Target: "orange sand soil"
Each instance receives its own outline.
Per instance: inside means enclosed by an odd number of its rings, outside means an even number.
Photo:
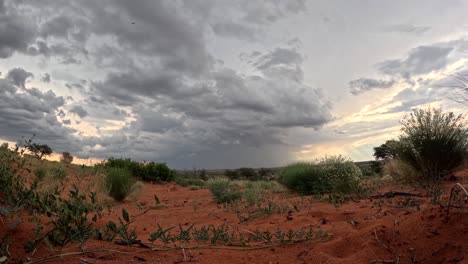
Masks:
[[[81,251],[76,245],[68,245],[60,252],[51,251],[46,245],[42,244],[33,255],[24,252],[23,245],[26,240],[34,238],[34,226],[25,219],[13,230],[8,229],[7,224],[0,222],[0,233],[9,232],[13,242],[9,250],[13,261],[39,260],[45,257],[64,254],[61,258],[52,258],[45,263],[216,263],[309,263],[313,264],[366,263],[468,263],[468,205],[452,209],[448,220],[446,216],[446,208],[439,205],[430,205],[428,197],[417,198],[423,201],[419,209],[413,206],[405,208],[396,204],[401,197],[387,198],[380,207],[376,205],[378,201],[369,199],[348,202],[337,208],[329,203],[282,194],[278,194],[277,200],[297,207],[287,220],[288,212],[264,216],[241,224],[235,213],[215,203],[210,192],[205,189],[193,190],[172,184],[161,185],[155,184],[145,184],[137,201],[126,201],[113,207],[111,212],[98,221],[98,226],[105,226],[108,220],[117,221],[123,207],[133,216],[141,213],[136,204],[148,207],[155,204],[154,195],[158,196],[163,206],[138,217],[132,226],[136,228],[139,239],[147,243],[150,233],[156,231],[158,222],[163,227],[189,226],[193,224],[197,227],[211,225],[217,226],[228,223],[243,230],[266,230],[275,231],[278,227],[284,230],[306,228],[320,228],[334,236],[325,242],[307,241],[258,249],[219,246],[215,249],[200,249],[150,250],[136,246],[129,247],[92,239],[85,243],[81,248],[87,251],[97,251],[76,255],[66,253]],[[383,187],[379,192],[391,190],[398,191],[417,192],[422,191],[396,185]],[[467,187],[468,169],[458,173],[458,181],[462,181]],[[446,183],[447,191],[454,183]],[[449,195],[445,194],[442,201],[447,201]],[[387,200],[392,200],[391,205]]]

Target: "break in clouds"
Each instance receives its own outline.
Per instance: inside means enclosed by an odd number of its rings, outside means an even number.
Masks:
[[[345,27],[346,17],[361,17],[358,11],[345,4],[342,9],[349,14],[331,14],[329,6],[308,1],[98,1],[0,0],[0,121],[0,138],[9,142],[35,134],[35,141],[49,145],[57,152],[67,151],[81,158],[131,157],[137,160],[166,162],[175,168],[227,168],[245,166],[279,166],[293,160],[304,145],[331,143],[333,137],[328,131],[335,129],[351,131],[355,124],[336,124],[343,118],[341,113],[352,101],[365,106],[368,102],[355,99],[374,90],[384,93],[403,83],[407,86],[399,90],[383,105],[393,103],[386,111],[398,113],[432,100],[443,93],[426,90],[437,81],[420,76],[444,70],[462,57],[468,46],[463,38],[421,44],[412,39],[413,46],[399,46],[401,57],[372,58],[374,75],[355,77],[370,70],[358,67],[354,73],[346,66],[355,60],[335,56],[341,52],[333,49]],[[421,38],[438,30],[423,22],[416,24],[385,21],[374,29],[385,39],[400,33],[407,38]],[[356,36],[349,35],[350,42],[342,45],[352,53]],[[366,32],[356,21],[356,35]]]

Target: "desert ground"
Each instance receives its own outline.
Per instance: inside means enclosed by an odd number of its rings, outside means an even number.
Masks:
[[[468,169],[459,169],[452,181],[444,181],[444,193],[439,204],[433,205],[421,189],[379,180],[371,196],[365,199],[353,199],[345,202],[331,203],[316,196],[301,196],[282,189],[267,194],[264,199],[273,209],[263,214],[255,214],[259,207],[242,204],[232,206],[215,203],[212,193],[206,188],[183,187],[174,183],[144,183],[137,194],[128,197],[121,203],[114,202],[103,194],[99,195],[100,201],[107,204],[102,217],[94,225],[104,228],[109,220],[117,222],[122,216],[122,208],[129,213],[131,220],[128,228],[135,228],[139,243],[122,246],[117,237],[112,241],[90,239],[81,244],[71,243],[63,247],[54,247],[42,242],[33,252],[25,253],[24,243],[34,237],[35,227],[26,214],[14,226],[4,217],[0,223],[0,234],[7,234],[11,238],[9,263],[209,263],[330,263],[468,263],[468,234],[468,209],[462,200],[447,213],[450,188],[457,182],[467,185],[468,180]],[[191,240],[185,243],[179,241],[166,244],[157,241],[153,243],[149,242],[150,234],[158,229],[158,224],[165,229],[170,228],[175,235],[180,228],[193,230],[208,226],[225,228],[237,238],[225,243],[221,241],[202,242]],[[82,189],[93,189],[96,185],[96,176],[91,169],[84,174],[78,165],[68,165],[63,193],[64,197],[74,183]],[[304,239],[299,235],[281,242],[276,236],[270,240],[264,235],[243,244],[238,239],[241,233],[245,238],[257,233],[274,232],[278,230],[297,232],[301,230],[312,232],[311,239]],[[414,196],[387,195],[392,191],[408,193]],[[26,178],[32,178],[32,173],[25,172]],[[44,215],[40,221],[47,222],[48,218]],[[379,194],[387,194],[386,197],[376,198]],[[51,182],[41,188],[48,188]],[[155,201],[156,194],[159,201]]]

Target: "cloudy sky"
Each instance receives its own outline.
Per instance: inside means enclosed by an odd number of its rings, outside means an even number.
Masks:
[[[173,168],[221,168],[279,166],[295,160],[306,160],[329,154],[343,154],[355,160],[372,160],[372,147],[400,134],[398,120],[415,107],[439,106],[461,114],[467,107],[450,100],[454,95],[452,74],[466,72],[468,52],[468,1],[360,1],[246,0],[154,1],[102,0],[98,1],[60,0],[0,0],[0,140],[10,142],[36,134],[35,141],[48,144],[57,152],[67,151],[80,158],[130,157],[139,160],[167,162]]]

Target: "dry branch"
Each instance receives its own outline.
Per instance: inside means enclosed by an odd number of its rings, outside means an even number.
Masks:
[[[400,192],[390,191],[392,192],[388,192],[380,194],[372,195],[371,198],[392,198],[396,196],[411,196],[420,197],[423,195],[419,194],[404,192]]]

